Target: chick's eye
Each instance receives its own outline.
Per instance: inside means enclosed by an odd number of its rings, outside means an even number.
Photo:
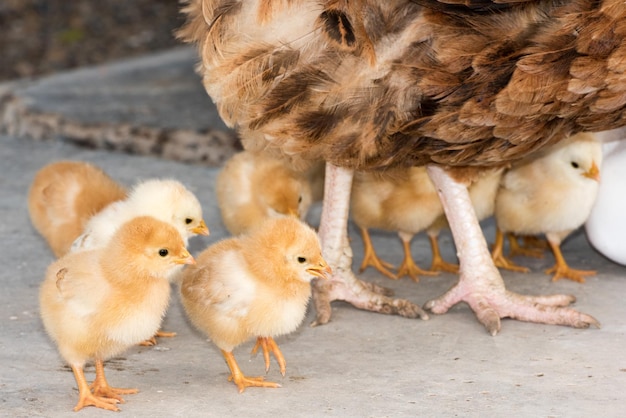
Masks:
[[[298,203],[301,203],[302,201],[302,196],[299,196],[298,201]]]
[[[304,257],[298,257],[297,260],[300,264],[302,264],[306,262],[306,258]]]
[[[571,165],[574,169],[578,169],[579,168],[579,164],[575,161],[573,161],[572,160]]]
[[[159,252],[158,252],[161,257],[166,257],[169,253],[170,252],[166,249],[160,249]]]
[[[186,218],[185,221],[185,222],[187,225],[192,223],[194,221],[190,218]]]

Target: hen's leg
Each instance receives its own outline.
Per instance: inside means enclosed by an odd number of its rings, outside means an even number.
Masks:
[[[255,345],[252,350],[252,354],[255,355],[260,347],[262,349],[265,363],[265,369],[267,373],[270,368],[270,353],[273,353],[279,365],[280,371],[283,377],[285,376],[286,370],[286,362],[282,353],[278,346],[272,337],[258,337]]]
[[[387,277],[394,280],[398,279],[398,277],[387,269],[394,268],[392,264],[380,259],[376,253],[374,248],[367,228],[359,227],[360,229],[364,245],[363,258],[359,271],[362,272],[370,265]]]
[[[591,275],[595,275],[597,271],[589,270],[578,270],[569,267],[564,258],[560,249],[560,239],[552,237],[548,234],[548,242],[553,252],[555,259],[555,264],[552,268],[545,270],[545,274],[554,274],[551,281],[556,281],[562,278],[566,278],[581,283],[585,282],[584,276]]]
[[[439,314],[444,313],[451,307],[461,301],[467,302],[485,328],[494,336],[500,329],[500,319],[507,317],[525,321],[552,324],[568,325],[579,328],[586,328],[592,325],[599,327],[598,321],[592,317],[569,308],[563,307],[575,301],[575,297],[568,295],[536,296],[526,296],[507,291],[499,272],[493,262],[481,229],[475,215],[466,186],[455,182],[442,168],[435,166],[428,166],[428,172],[440,195],[457,248],[460,264],[460,275],[459,282],[442,296],[426,303],[425,307]]]
[[[347,227],[353,171],[335,166],[327,163],[326,172],[323,208],[319,230],[319,235],[322,245],[323,255],[333,270],[332,276],[327,280],[313,280],[313,298],[317,313],[313,326],[327,323],[331,316],[331,300],[343,300],[359,308],[382,313],[400,315],[406,317],[428,319],[427,314],[418,306],[406,300],[390,298],[383,294],[383,288],[357,280],[351,269],[352,261],[352,252],[348,240]]]
[[[412,256],[411,251],[410,244],[414,234],[402,232],[397,233],[402,241],[404,256],[403,260],[397,271],[397,277],[402,277],[408,275],[414,282],[419,282],[419,275],[434,276],[438,274],[436,271],[424,270],[419,267],[415,262]]]

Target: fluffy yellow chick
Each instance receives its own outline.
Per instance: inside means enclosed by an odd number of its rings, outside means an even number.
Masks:
[[[232,235],[237,235],[243,233],[260,224],[264,219],[284,215],[294,215],[303,220],[306,216],[312,200],[312,193],[308,182],[305,176],[287,167],[284,162],[261,152],[242,151],[231,158],[218,175],[216,182],[216,194],[223,222]]]
[[[82,233],[87,222],[90,218],[108,205],[112,203],[126,198],[126,190],[112,179],[99,168],[89,163],[76,161],[59,161],[46,166],[37,172],[31,185],[28,196],[28,208],[31,221],[36,230],[44,237],[56,257],[60,257],[69,251],[74,240]]]
[[[241,371],[233,355],[233,349],[251,338],[257,337],[254,353],[259,347],[263,348],[266,370],[269,370],[269,352],[273,353],[279,365],[281,374],[285,376],[286,362],[273,337],[293,332],[303,320],[311,292],[310,281],[316,278],[324,278],[332,271],[322,256],[317,234],[308,226],[294,217],[281,217],[274,219],[268,219],[248,233],[222,241],[210,246],[197,257],[197,265],[184,270],[180,291],[183,306],[191,322],[202,331],[220,348],[232,375],[232,379],[242,393],[246,387],[280,387],[277,383],[265,381],[262,377],[246,377]]]
[[[555,256],[555,266],[547,270],[546,274],[553,274],[552,281],[567,278],[581,283],[585,281],[584,276],[595,274],[594,271],[578,270],[570,268],[565,261],[560,249],[560,243],[573,231],[582,225],[589,216],[598,190],[602,155],[600,144],[592,134],[582,133],[574,136],[532,159],[515,166],[504,174],[496,199],[495,215],[497,226],[496,240],[492,255],[497,266],[518,271],[527,271],[504,257],[502,252],[503,242],[503,233],[513,233],[519,235],[531,235],[544,234]]]
[[[82,235],[76,239],[72,246],[72,251],[100,248],[106,245],[119,226],[131,219],[138,216],[151,216],[168,223],[175,227],[181,235],[186,245],[190,237],[197,234],[209,235],[209,231],[202,217],[202,208],[195,195],[191,192],[179,181],[169,179],[165,180],[153,179],[141,182],[134,186],[130,192],[128,198],[110,205],[89,220]]]
[[[170,294],[170,280],[179,265],[195,263],[177,230],[170,225],[151,217],[139,217],[131,220],[121,226],[104,248],[70,253],[50,265],[40,289],[40,310],[45,329],[57,345],[61,355],[71,367],[79,389],[79,401],[73,410],[77,411],[89,405],[114,411],[118,410],[116,404],[123,401],[120,395],[136,393],[136,389],[111,388],[105,379],[103,361],[152,336],[158,329],[167,307]],[[93,359],[96,367],[96,377],[91,387],[87,384],[83,370],[85,363]]]
[[[504,169],[495,169],[482,171],[477,179],[468,188],[471,202],[479,222],[493,215],[495,206],[495,198]],[[459,265],[445,262],[440,254],[438,239],[440,231],[445,228],[450,228],[445,215],[441,215],[427,230],[427,234],[429,238],[432,250],[432,263],[430,269],[432,271],[444,271],[452,273],[458,273],[459,269]]]
[[[354,221],[360,229],[364,243],[364,257],[360,268],[361,272],[368,266],[372,266],[392,280],[407,274],[415,281],[419,281],[418,274],[433,275],[438,273],[418,268],[411,255],[410,243],[413,236],[433,224],[444,212],[436,190],[427,173],[425,167],[412,167],[407,169],[400,169],[386,174],[367,172],[356,173],[353,184],[351,199],[351,214]],[[404,249],[404,258],[397,275],[388,270],[394,266],[378,258],[372,245],[368,229],[373,228],[391,231],[397,231]]]

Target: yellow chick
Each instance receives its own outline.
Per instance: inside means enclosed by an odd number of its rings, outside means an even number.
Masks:
[[[45,329],[57,345],[61,355],[71,367],[79,389],[79,401],[73,410],[77,411],[90,405],[109,410],[117,411],[117,403],[124,402],[120,395],[136,393],[138,389],[123,389],[110,387],[104,375],[103,361],[152,336],[158,329],[167,307],[170,294],[170,280],[179,265],[194,263],[194,259],[188,252],[178,231],[169,224],[150,217],[139,217],[131,220],[121,226],[104,248],[70,253],[50,265],[40,289],[40,311]],[[83,369],[88,360],[94,360],[96,368],[96,377],[91,387],[87,384]]]
[[[487,170],[479,172],[477,179],[470,185],[468,189],[471,201],[478,221],[481,221],[493,215],[495,206],[495,198],[503,172],[502,168],[499,169]],[[432,250],[432,263],[430,269],[432,271],[444,271],[452,273],[458,273],[459,269],[459,265],[446,262],[441,256],[438,241],[438,237],[441,230],[449,227],[447,220],[445,215],[441,215],[426,231],[429,238]]]
[[[209,231],[202,217],[202,208],[195,195],[191,192],[181,183],[175,180],[165,180],[153,179],[141,182],[134,186],[130,192],[128,198],[110,205],[89,220],[82,235],[78,237],[72,245],[72,251],[100,248],[106,245],[119,226],[131,219],[138,216],[151,216],[168,223],[175,227],[181,235],[186,245],[190,237],[197,234],[209,235]]]
[[[561,142],[556,146],[531,159],[513,167],[504,174],[496,199],[495,215],[497,226],[496,238],[492,254],[494,261],[498,267],[519,271],[529,271],[507,259],[503,254],[503,234],[531,235],[544,234],[555,257],[555,266],[545,271],[553,275],[552,280],[567,278],[581,283],[585,281],[584,276],[595,274],[595,271],[578,270],[570,268],[565,261],[560,249],[562,240],[583,224],[590,214],[599,187],[600,169],[602,156],[600,144],[591,133],[581,133]]]
[[[94,215],[110,204],[126,198],[126,190],[112,179],[99,168],[89,163],[76,161],[59,161],[46,166],[37,172],[31,185],[28,196],[28,208],[31,221],[36,230],[44,237],[56,257],[60,257],[69,251],[74,240],[81,235],[88,220]]]
[[[312,194],[309,184],[304,175],[287,167],[283,161],[260,152],[242,151],[231,158],[218,175],[216,182],[216,194],[223,222],[231,234],[236,235],[243,233],[260,224],[264,219],[286,215],[293,215],[304,220],[312,201]]]
[[[414,235],[432,225],[443,213],[443,208],[436,190],[427,173],[425,167],[412,167],[405,169],[401,169],[388,173],[358,172],[355,176],[352,188],[351,203],[351,212],[352,218],[361,231],[364,244],[364,258],[359,270],[363,271],[368,266],[372,266],[392,280],[407,274],[415,281],[419,281],[418,274],[435,276],[436,272],[421,269],[414,261],[411,254],[410,243]],[[397,231],[404,249],[404,258],[396,275],[389,270],[393,266],[379,258],[374,250],[368,230],[374,228],[389,231]]]
[[[266,371],[269,370],[269,353],[273,353],[279,365],[281,374],[285,376],[286,362],[273,338],[294,331],[303,320],[311,292],[310,281],[316,278],[324,278],[332,271],[322,256],[317,234],[308,226],[294,217],[282,217],[267,220],[246,234],[221,241],[207,248],[197,258],[197,265],[184,270],[180,290],[183,306],[191,322],[200,330],[207,334],[220,349],[230,370],[234,382],[242,393],[246,387],[281,387],[276,383],[266,381],[261,377],[246,377],[241,371],[233,355],[233,349],[251,338],[257,337],[254,353],[259,347],[263,349]]]

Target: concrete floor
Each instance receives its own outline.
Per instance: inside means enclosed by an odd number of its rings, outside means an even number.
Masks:
[[[279,417],[353,416],[358,417],[449,416],[492,417],[514,416],[533,417],[622,417],[626,406],[626,307],[623,302],[626,291],[626,269],[603,258],[590,248],[583,233],[577,233],[563,245],[564,255],[574,267],[599,270],[584,284],[562,281],[553,283],[542,271],[553,263],[549,256],[542,260],[519,259],[533,270],[532,274],[502,273],[509,289],[528,294],[565,293],[577,295],[576,308],[594,316],[602,323],[602,328],[582,330],[504,320],[500,335],[491,338],[465,304],[458,305],[447,314],[420,321],[360,311],[344,303],[334,302],[332,322],[314,329],[308,326],[314,316],[310,311],[303,325],[293,334],[277,339],[287,360],[287,377],[281,377],[274,362],[267,378],[282,384],[280,389],[249,388],[242,394],[227,380],[228,370],[218,350],[187,323],[175,292],[163,329],[179,333],[175,338],[161,339],[156,347],[135,347],[106,363],[107,376],[112,385],[140,388],[140,394],[127,396],[121,413],[130,417],[270,416]],[[80,148],[59,140],[40,142],[9,136],[0,137],[0,284],[0,417],[54,417],[77,416],[72,410],[78,398],[74,378],[43,329],[39,316],[38,287],[53,257],[43,239],[30,227],[25,196],[35,172],[45,164],[62,158],[94,162],[127,186],[142,178],[171,176],[183,182],[200,198],[212,236],[192,239],[190,248],[194,255],[208,245],[228,235],[220,220],[213,188],[218,169],[147,157]],[[446,291],[457,279],[451,274],[423,278],[418,284],[406,279],[391,281],[369,268],[360,277],[393,288],[398,296],[420,304]],[[401,259],[401,246],[394,234],[374,233],[372,237],[381,257],[397,264]],[[262,357],[250,358],[251,342],[234,350],[245,374],[264,375]],[[412,249],[419,265],[429,266],[431,253],[425,235],[417,236]],[[354,226],[350,228],[356,267],[361,263],[362,244]],[[86,417],[111,416],[111,412],[86,407],[77,414]],[[445,258],[452,259],[454,253],[449,235],[441,239]],[[318,224],[320,205],[313,207],[308,221]],[[493,222],[484,224],[488,241],[493,240]]]

